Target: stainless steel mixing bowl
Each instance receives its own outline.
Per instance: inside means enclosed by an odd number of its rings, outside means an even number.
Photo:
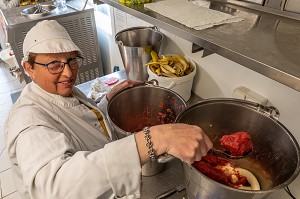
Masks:
[[[183,98],[173,91],[169,89],[150,84],[149,83],[135,85],[135,86],[131,88],[127,88],[122,90],[112,97],[108,104],[108,118],[113,127],[120,138],[142,130],[146,126],[152,126],[161,124],[174,123],[176,118],[179,114],[182,111],[186,108],[186,104]]]
[[[149,82],[145,83],[139,84],[131,88],[124,89],[114,95],[110,100],[108,104],[108,118],[118,137],[118,138],[122,138],[126,136],[131,135],[136,132],[141,131],[144,127],[170,123],[174,123],[176,118],[179,114],[182,111],[186,108],[186,104],[183,98],[173,91],[156,85]],[[152,176],[162,172],[165,167],[165,164],[158,163],[157,161],[153,161],[152,164],[148,163],[142,167],[142,176]]]

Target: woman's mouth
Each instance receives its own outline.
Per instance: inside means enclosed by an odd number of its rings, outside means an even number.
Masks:
[[[57,83],[64,85],[62,86],[70,87],[68,86],[73,86],[73,80],[67,80],[65,81],[61,81]]]

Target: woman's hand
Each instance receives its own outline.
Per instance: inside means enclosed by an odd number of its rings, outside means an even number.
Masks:
[[[126,80],[122,82],[113,87],[109,93],[107,93],[107,99],[110,100],[113,95],[120,90],[124,88],[133,87],[133,85],[137,83],[139,81],[128,80]]]
[[[201,160],[213,146],[212,142],[210,140],[200,127],[194,125],[182,124],[165,124],[151,127],[150,130],[151,140],[153,144],[153,148],[156,156],[158,156],[164,153],[167,153],[176,157],[187,163],[191,164],[195,161]],[[136,136],[137,147],[139,151],[141,162],[143,164],[149,160],[148,149],[145,145],[145,141],[143,138],[143,132],[140,132],[134,135]]]

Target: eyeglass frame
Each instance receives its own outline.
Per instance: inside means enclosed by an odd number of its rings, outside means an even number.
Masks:
[[[82,59],[82,63],[78,68],[78,69],[82,67],[84,58],[78,55],[76,57],[70,58],[66,61],[68,62],[55,61],[57,60],[48,63],[46,64],[41,63],[33,61],[32,63],[46,67],[47,67],[48,72],[51,74],[58,74],[62,73],[64,69],[66,64],[68,64],[70,68],[74,70],[74,69],[70,67],[69,62],[75,59],[80,58]],[[49,68],[48,67],[49,64],[56,63],[54,62],[63,63],[63,67],[61,67],[61,71],[56,73],[54,73],[50,72]]]

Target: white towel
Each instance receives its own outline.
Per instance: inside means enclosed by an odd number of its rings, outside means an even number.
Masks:
[[[184,0],[165,0],[152,3],[148,3],[143,6],[158,13],[164,16],[174,20],[188,27],[193,29],[200,30],[212,27],[218,25],[229,23],[242,21],[243,19],[239,17],[224,13],[201,6],[199,6],[199,2],[195,2],[195,5],[192,1]]]

